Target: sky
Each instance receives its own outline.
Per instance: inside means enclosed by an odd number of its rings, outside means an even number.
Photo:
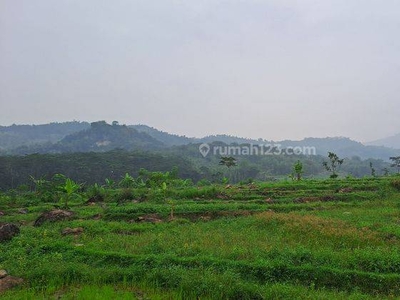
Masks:
[[[296,139],[312,137],[343,136],[365,142],[400,133],[400,119],[398,115],[400,104],[400,1],[393,0],[131,0],[0,0],[0,125],[23,124],[38,124],[76,120],[81,121],[116,120],[123,124],[144,124],[175,134],[199,137],[212,134],[225,134],[271,140]]]

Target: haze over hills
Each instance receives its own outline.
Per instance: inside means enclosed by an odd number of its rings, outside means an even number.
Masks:
[[[315,147],[315,154],[325,156],[328,151],[332,151],[343,157],[350,157],[357,156],[363,159],[373,158],[387,160],[391,156],[400,155],[400,150],[376,145],[380,142],[368,145],[343,137],[309,138],[298,141],[286,140],[277,142],[260,139],[256,140],[226,135],[216,135],[200,138],[181,136],[167,133],[145,125],[119,125],[117,121],[110,125],[103,121],[90,123],[82,122],[53,123],[41,125],[14,125],[7,127],[0,127],[0,150],[5,154],[53,153],[74,152],[103,152],[115,149],[136,150],[158,150],[176,146],[181,146],[193,144],[220,142],[227,144],[256,144],[273,145],[280,144],[283,148],[290,147]],[[400,135],[394,137],[381,140],[390,145],[396,145],[396,140]]]
[[[127,172],[137,175],[141,168],[157,171],[167,171],[177,166],[182,177],[196,181],[202,179],[220,183],[227,171],[219,165],[220,157],[225,155],[213,152],[205,157],[199,152],[199,146],[204,143],[208,143],[210,148],[229,146],[233,148],[262,145],[279,146],[283,149],[290,147],[315,147],[315,155],[300,154],[292,155],[283,154],[275,155],[234,155],[237,159],[237,166],[228,172],[232,182],[251,180],[274,180],[278,178],[286,178],[292,172],[293,166],[299,159],[304,165],[304,176],[309,178],[318,177],[324,178],[328,175],[322,164],[327,158],[327,152],[332,151],[345,159],[340,171],[342,176],[371,176],[372,168],[377,176],[395,172],[388,160],[390,156],[400,156],[400,150],[375,146],[366,146],[361,143],[344,137],[328,138],[309,138],[298,141],[287,140],[279,142],[241,138],[227,135],[220,135],[198,138],[174,135],[143,125],[125,126],[115,122],[108,124],[103,121],[89,123],[56,123],[39,126],[22,126],[14,125],[9,128],[0,128],[0,146],[4,137],[9,138],[11,131],[18,147],[6,149],[0,152],[0,176],[4,188],[15,187],[16,184],[24,184],[29,182],[29,174],[37,178],[43,176],[47,177],[60,173],[75,179],[93,183],[98,182],[99,178],[112,176],[117,181]],[[52,138],[45,138],[47,132],[53,132]],[[21,177],[15,174],[26,174]],[[23,139],[25,144],[21,146]]]
[[[56,143],[68,135],[88,128],[90,127],[90,123],[73,121],[71,122],[42,124],[40,125],[18,125],[14,124],[10,126],[0,126],[0,150],[8,150],[22,146],[34,145],[35,144]]]
[[[380,139],[370,142],[366,143],[366,145],[369,145],[382,146],[396,149],[400,149],[400,132],[399,134],[389,137]]]

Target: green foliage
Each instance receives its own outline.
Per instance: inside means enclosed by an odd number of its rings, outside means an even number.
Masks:
[[[396,156],[394,157],[390,157],[390,159],[392,162],[391,167],[397,168],[397,172],[400,173],[400,156]]]
[[[119,204],[131,200],[135,200],[137,199],[137,195],[132,188],[124,188],[119,190],[117,196],[116,194],[116,199]]]
[[[304,173],[303,169],[303,165],[299,160],[294,164],[293,168],[293,172],[294,176],[298,182],[299,181],[302,179],[302,174]]]
[[[228,167],[226,168],[230,168],[234,166],[237,166],[237,161],[234,157],[230,156],[231,157],[221,157],[220,160],[219,165],[222,165]]]
[[[323,162],[323,165],[327,171],[331,172],[330,178],[334,179],[338,177],[337,170],[343,163],[344,161],[344,159],[338,159],[340,158],[336,154],[332,152],[328,152],[328,154],[329,162]]]
[[[95,184],[89,187],[87,192],[87,196],[88,198],[93,200],[96,202],[100,202],[105,200],[107,194],[106,189],[106,188],[95,183]]]
[[[64,203],[64,207],[67,208],[68,208],[68,201],[73,197],[77,198],[81,198],[81,196],[80,195],[76,193],[80,188],[81,186],[69,178],[67,178],[64,185],[62,187],[63,190],[66,194],[61,198],[65,201]]]
[[[390,183],[390,185],[399,191],[400,191],[400,179],[393,179]]]
[[[372,162],[371,161],[369,165],[371,170],[371,175],[372,177],[376,177],[376,171],[374,167],[373,166]]]
[[[132,176],[127,173],[125,173],[124,177],[122,179],[119,183],[119,186],[123,188],[131,188],[135,186],[135,180]]]
[[[400,296],[400,231],[398,227],[399,194],[392,188],[399,186],[397,176],[358,179],[314,180],[287,182],[254,182],[235,185],[182,186],[178,179],[170,173],[156,174],[143,170],[141,175],[145,186],[131,188],[90,186],[85,193],[73,180],[60,175],[45,183],[64,196],[71,196],[69,203],[76,217],[72,220],[44,224],[40,228],[29,225],[43,212],[57,203],[32,202],[38,191],[14,190],[13,201],[10,192],[0,194],[0,209],[4,214],[1,221],[20,224],[21,234],[6,243],[0,243],[0,269],[6,269],[11,275],[25,278],[25,283],[21,288],[2,294],[2,299],[37,299],[58,297],[80,299],[121,299],[126,298],[163,299],[342,299],[374,299],[395,298]],[[105,209],[100,205],[86,205],[71,195],[99,194],[103,191],[108,195]],[[123,193],[129,193],[136,199],[142,193],[149,201],[125,201],[119,204],[118,197]],[[75,236],[61,235],[62,230],[67,227],[73,228],[82,227],[83,233]],[[29,208],[24,215],[17,212],[23,207]],[[157,194],[162,201],[154,201]]]
[[[107,178],[106,177],[105,182],[107,187],[110,188],[114,188],[115,184],[115,181],[111,179]]]

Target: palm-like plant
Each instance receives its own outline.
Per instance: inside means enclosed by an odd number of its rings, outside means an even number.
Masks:
[[[64,197],[65,203],[65,208],[68,208],[68,202],[71,198],[77,192],[80,187],[80,185],[76,183],[72,180],[69,178],[67,178],[63,187],[64,192],[66,192],[66,196]]]

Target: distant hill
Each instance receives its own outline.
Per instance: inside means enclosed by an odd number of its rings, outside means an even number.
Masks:
[[[385,143],[377,142],[373,145],[364,145],[359,142],[343,137],[307,138],[300,141],[285,140],[276,142],[260,139],[256,140],[228,135],[212,135],[201,138],[196,138],[176,135],[161,131],[155,128],[140,124],[138,125],[120,126],[116,121],[111,125],[103,121],[93,123],[81,122],[53,123],[42,125],[14,125],[6,127],[0,127],[0,155],[9,154],[23,155],[33,153],[52,153],[75,152],[104,152],[118,148],[128,150],[145,150],[150,151],[185,145],[218,142],[228,144],[281,144],[282,148],[291,147],[315,147],[317,155],[326,156],[328,151],[335,152],[341,157],[351,157],[356,156],[362,159],[374,158],[388,161],[389,157],[400,155],[400,150],[376,145]],[[396,138],[400,139],[400,135],[388,139],[388,145],[396,146]]]
[[[284,148],[289,146],[294,147],[298,146],[303,147],[315,147],[317,155],[327,156],[326,155],[329,151],[334,152],[341,157],[350,157],[357,156],[363,159],[373,158],[374,159],[382,159],[388,161],[390,156],[395,156],[400,155],[400,150],[393,149],[384,147],[372,146],[366,146],[359,142],[343,137],[328,137],[326,138],[307,138],[303,140],[299,141],[283,141],[279,142]]]
[[[197,142],[206,143],[218,142],[222,142],[226,144],[246,144],[250,143],[251,144],[255,144],[262,143],[260,139],[260,141],[252,139],[247,138],[243,138],[229,135],[210,135],[200,139],[197,139]]]
[[[106,152],[114,149],[137,150],[157,150],[166,146],[163,143],[155,139],[147,134],[136,130],[125,125],[110,125],[103,121],[102,121],[92,123],[89,129],[74,133],[67,136],[59,142],[56,146],[69,152]]]
[[[54,123],[39,125],[22,125],[0,126],[0,150],[4,151],[23,146],[38,144],[55,143],[59,141],[69,134],[84,130],[90,127],[90,124],[86,122],[80,122],[72,121],[74,122]]]
[[[155,128],[139,124],[141,125],[131,125],[131,127],[141,132],[144,132],[168,146],[175,146],[186,145],[192,143],[203,143],[222,142],[226,144],[235,144],[254,143],[258,143],[258,141],[253,139],[244,138],[228,135],[211,135],[201,138],[190,138],[185,136],[181,136],[161,131]]]
[[[364,144],[369,145],[382,146],[396,149],[400,149],[400,132],[399,134],[389,137],[366,143]]]
[[[161,142],[167,146],[177,146],[189,144],[195,142],[196,138],[189,138],[185,136],[181,136],[164,132],[152,127],[150,127],[146,125],[138,124],[140,125],[130,125],[129,127],[133,128],[138,131],[149,135],[155,139]]]
[[[166,147],[163,143],[153,138],[147,134],[136,130],[125,125],[118,125],[116,124],[110,125],[103,121],[91,123],[89,128],[66,136],[60,141],[54,144],[49,144],[33,146],[28,147],[24,146],[18,148],[14,150],[14,153],[19,154],[42,153],[60,153],[83,152],[106,152],[114,149],[135,150],[158,150]]]

